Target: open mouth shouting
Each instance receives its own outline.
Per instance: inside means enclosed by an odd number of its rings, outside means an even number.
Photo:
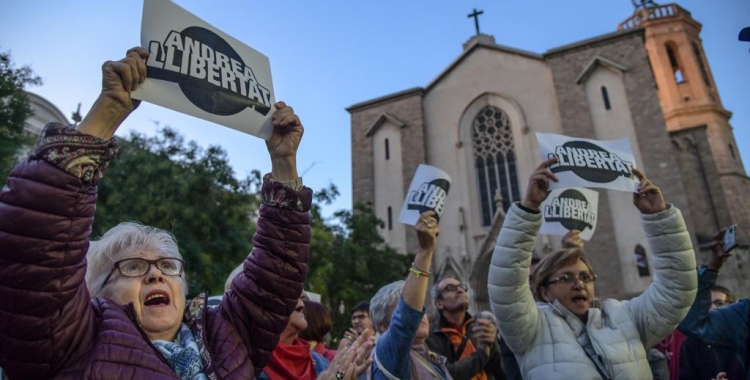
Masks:
[[[143,303],[147,307],[153,307],[166,306],[170,305],[170,298],[168,293],[162,290],[153,290],[147,294]]]
[[[585,305],[588,301],[588,297],[587,297],[584,295],[576,295],[572,297],[573,304],[580,306],[581,306]]]

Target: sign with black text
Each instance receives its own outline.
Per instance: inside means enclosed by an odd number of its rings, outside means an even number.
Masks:
[[[272,106],[275,102],[269,59],[264,55],[217,29],[168,0],[146,0],[144,4],[140,44],[150,52],[146,61],[147,79],[131,97],[139,99],[206,120],[265,139],[270,137],[272,130],[271,120]]]
[[[436,219],[440,219],[450,187],[451,180],[447,173],[438,168],[431,166],[422,164],[418,168],[411,183],[398,220],[402,223],[414,226],[418,221],[421,214],[426,211],[435,211]]]
[[[598,207],[598,193],[592,190],[583,188],[565,188],[552,190],[540,207],[542,213],[543,221],[540,233],[545,234],[565,236],[570,230],[579,230],[581,239],[589,241],[596,230]]]
[[[549,168],[558,178],[560,182],[550,182],[551,188],[584,187],[604,188],[623,191],[636,192],[638,180],[631,172],[636,163],[628,138],[603,141],[580,138],[576,138],[554,134],[536,133],[540,150],[544,160],[554,157],[558,157],[558,162]]]

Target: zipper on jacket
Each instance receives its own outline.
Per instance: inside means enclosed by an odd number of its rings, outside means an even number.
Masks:
[[[593,337],[589,328],[588,324],[587,322],[586,329],[587,333],[590,341],[591,341],[595,351],[603,358],[602,363],[607,371],[606,375],[608,379],[612,379],[612,376],[614,376],[613,368],[609,359],[604,351],[599,344]]]

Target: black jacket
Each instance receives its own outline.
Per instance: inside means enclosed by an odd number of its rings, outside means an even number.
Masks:
[[[445,356],[448,360],[446,365],[450,374],[454,380],[468,380],[484,369],[489,380],[506,380],[500,355],[500,347],[496,344],[492,349],[488,357],[483,350],[478,350],[468,357],[458,361],[461,353],[455,351],[449,337],[445,332],[440,330],[444,327],[449,327],[448,321],[442,315],[439,315],[437,326],[430,334],[427,340],[427,344],[430,350]],[[471,339],[475,346],[477,346],[473,337],[473,332],[472,328],[475,322],[471,321],[466,328],[466,339]],[[465,319],[468,319],[472,317],[467,311]]]

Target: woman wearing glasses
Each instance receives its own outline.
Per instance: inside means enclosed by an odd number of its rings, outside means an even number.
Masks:
[[[489,276],[489,294],[502,336],[517,358],[524,379],[652,379],[645,348],[650,348],[673,330],[686,314],[696,294],[695,260],[690,238],[679,210],[665,202],[660,191],[637,169],[632,170],[641,182],[632,202],[641,213],[642,222],[652,250],[655,270],[654,281],[645,292],[629,301],[595,300],[596,273],[580,248],[569,248],[544,256],[536,270],[533,288],[541,302],[536,303],[529,289],[528,278],[533,246],[541,224],[540,204],[546,199],[551,180],[558,181],[549,168],[557,159],[553,158],[541,164],[531,176],[524,201],[511,207],[508,212],[493,255]]]
[[[273,167],[272,173],[264,178],[261,207],[254,239],[254,249],[217,308],[207,308],[205,295],[186,303],[185,266],[174,238],[166,231],[133,223],[119,224],[95,242],[88,242],[98,194],[96,184],[117,151],[117,143],[112,137],[118,126],[139,104],[129,96],[146,78],[145,49],[133,48],[123,60],[103,64],[103,89],[97,101],[77,129],[50,123],[43,132],[35,154],[15,167],[0,195],[0,349],[0,365],[11,379],[254,379],[268,360],[295,308],[306,272],[310,237],[309,214],[312,191],[302,187],[296,171],[296,151],[304,130],[298,118],[284,103],[277,103],[272,119],[274,131],[267,145]]]

